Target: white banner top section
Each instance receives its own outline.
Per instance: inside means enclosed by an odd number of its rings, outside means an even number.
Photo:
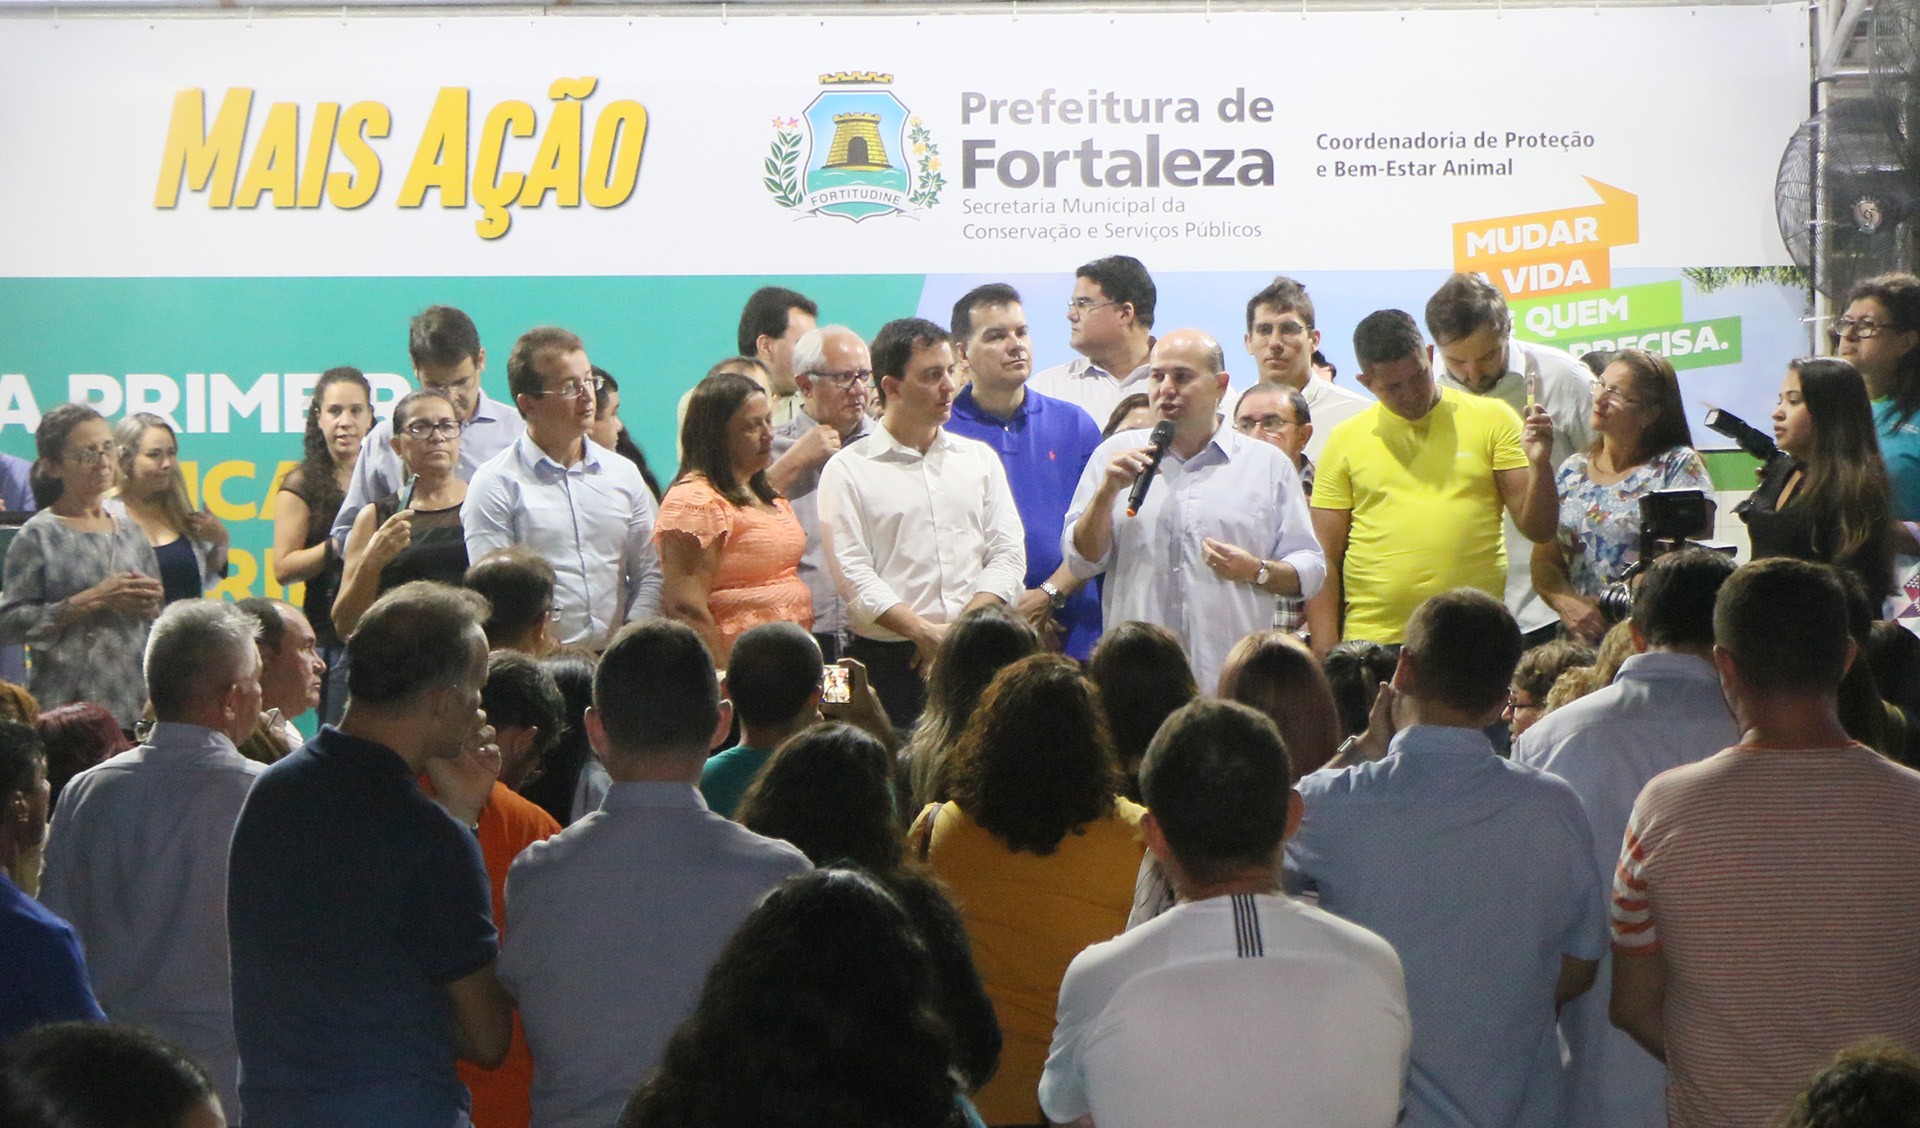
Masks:
[[[543,17],[6,20],[0,43],[0,148],[16,162],[0,184],[0,276],[614,275],[1050,271],[1116,250],[1149,256],[1157,271],[1564,268],[1572,251],[1611,249],[1611,267],[1782,264],[1772,205],[1774,168],[1806,105],[1807,7],[1735,7],[1328,13],[1039,14]]]

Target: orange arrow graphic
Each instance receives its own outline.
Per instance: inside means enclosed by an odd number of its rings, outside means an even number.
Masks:
[[[1453,223],[1454,269],[1464,272],[1491,272],[1496,268],[1557,260],[1638,242],[1638,196],[1589,177],[1585,179],[1601,200],[1600,204]]]

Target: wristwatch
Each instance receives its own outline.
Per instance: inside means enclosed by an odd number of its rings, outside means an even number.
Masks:
[[[1258,587],[1264,587],[1271,576],[1271,565],[1263,558],[1253,581],[1254,585]]]
[[[1068,600],[1068,595],[1049,581],[1043,581],[1037,588],[1047,596],[1051,610],[1058,612],[1064,608]]]

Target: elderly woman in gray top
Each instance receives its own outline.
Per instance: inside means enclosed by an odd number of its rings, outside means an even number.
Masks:
[[[4,584],[0,584],[0,642],[24,642],[32,648],[31,690],[43,709],[85,700],[105,706],[124,728],[131,728],[144,709],[146,695],[141,664],[149,628],[163,601],[158,562],[138,523],[106,513],[101,502],[115,481],[115,450],[110,427],[96,411],[81,404],[63,404],[46,413],[36,432],[37,455],[32,477],[44,507],[24,524],[5,554]]]

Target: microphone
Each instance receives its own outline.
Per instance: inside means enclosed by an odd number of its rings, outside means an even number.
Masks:
[[[1133,484],[1128,501],[1127,514],[1130,518],[1136,516],[1145,498],[1151,483],[1174,436],[1175,428],[1173,421],[1162,420],[1152,429],[1149,445],[1149,463]]]

